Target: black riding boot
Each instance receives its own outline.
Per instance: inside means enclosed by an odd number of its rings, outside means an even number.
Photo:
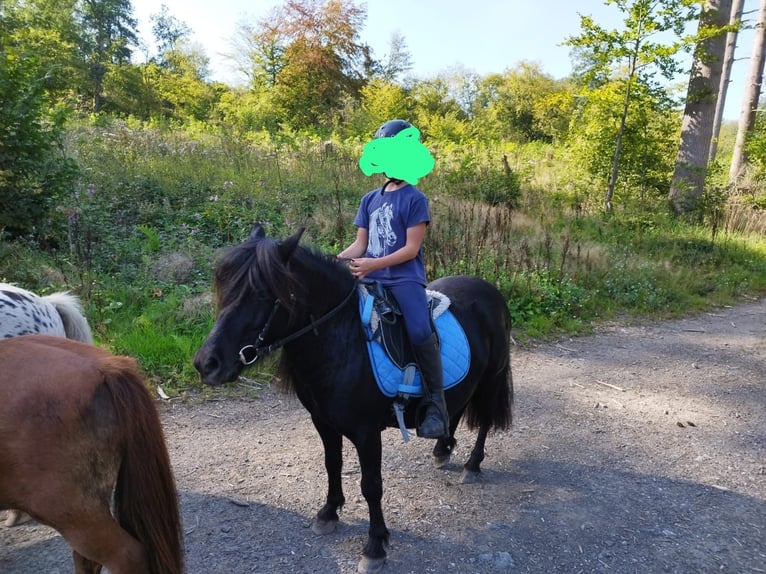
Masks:
[[[449,436],[449,418],[444,396],[442,363],[441,359],[438,335],[433,333],[425,343],[418,345],[414,345],[415,357],[419,368],[424,389],[424,398],[421,404],[421,408],[425,408],[425,415],[417,430],[418,436],[426,438],[437,438]]]

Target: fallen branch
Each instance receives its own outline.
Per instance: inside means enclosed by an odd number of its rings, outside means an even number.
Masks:
[[[596,380],[597,383],[611,388],[617,390],[621,392],[625,392],[625,389],[615,385],[598,380]]]

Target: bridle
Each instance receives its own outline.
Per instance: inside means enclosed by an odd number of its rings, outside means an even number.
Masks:
[[[280,300],[276,298],[271,311],[258,336],[255,344],[248,344],[241,348],[239,352],[239,359],[245,365],[251,365],[259,359],[268,355],[278,349],[312,331],[318,336],[319,334],[317,328],[322,324],[337,314],[350,300],[354,294],[357,288],[356,280],[350,291],[339,304],[317,319],[314,319],[313,315],[309,315],[310,324],[289,335],[270,344],[264,346],[263,343],[267,335],[277,311],[282,304]],[[246,354],[249,350],[254,354],[252,358],[248,360]],[[295,298],[292,294],[290,298]]]

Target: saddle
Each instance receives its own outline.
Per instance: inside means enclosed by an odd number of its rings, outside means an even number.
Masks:
[[[365,281],[359,284],[359,300],[361,320],[365,331],[369,356],[377,384],[381,392],[386,396],[395,398],[393,408],[404,438],[408,440],[403,418],[404,409],[410,397],[421,397],[423,393],[422,383],[415,360],[414,353],[405,329],[401,312],[394,297],[379,282]],[[470,349],[467,338],[460,324],[449,309],[450,299],[442,293],[427,290],[432,324],[440,339],[440,349],[444,374],[444,386],[445,390],[460,383],[467,375],[470,365]]]
[[[367,281],[360,284],[367,290],[369,302],[366,308],[369,317],[363,315],[362,319],[371,329],[372,338],[382,346],[391,361],[400,369],[404,369],[410,364],[415,364],[415,356],[407,334],[403,319],[402,313],[396,300],[382,284],[376,281]],[[428,301],[432,327],[434,329],[433,320],[434,298],[429,297]]]

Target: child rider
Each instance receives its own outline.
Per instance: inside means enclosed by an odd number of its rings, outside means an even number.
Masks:
[[[423,251],[423,242],[430,216],[427,197],[415,186],[419,178],[433,170],[434,160],[429,151],[420,141],[420,131],[408,122],[400,119],[394,119],[383,124],[364,148],[359,164],[365,176],[383,172],[386,180],[383,186],[367,193],[362,198],[354,223],[357,227],[357,235],[353,243],[338,255],[338,259],[350,259],[349,269],[356,278],[376,280],[389,290],[399,305],[423,382],[424,398],[421,404],[426,411],[417,429],[419,437],[438,438],[449,436],[449,419],[444,397],[442,365],[438,335],[433,331],[425,289],[426,279]]]

